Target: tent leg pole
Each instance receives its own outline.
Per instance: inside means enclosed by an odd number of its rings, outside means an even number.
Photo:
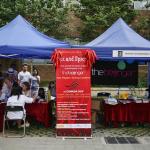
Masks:
[[[31,75],[33,72],[33,62],[32,57],[30,62],[31,70]]]
[[[148,84],[147,82],[148,86],[148,98],[150,98],[150,62],[148,62],[148,75],[147,80],[148,78]]]

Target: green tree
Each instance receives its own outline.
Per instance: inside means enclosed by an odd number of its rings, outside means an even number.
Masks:
[[[80,0],[80,6],[76,7],[75,11],[78,17],[79,16],[82,20],[84,25],[83,26],[83,30],[82,28],[81,34],[83,41],[89,41],[95,38],[100,34],[105,31],[108,27],[112,25],[112,23],[118,19],[120,17],[121,17],[128,23],[130,23],[134,17],[136,13],[135,12],[133,9],[133,4],[131,0]]]
[[[8,23],[9,22],[19,14],[26,18],[29,21],[37,28],[41,31],[45,33],[50,36],[53,36],[60,39],[64,38],[65,34],[67,30],[66,26],[67,20],[66,22],[67,10],[68,9],[62,6],[62,2],[59,0],[1,0],[0,5],[0,26],[2,26]]]
[[[147,12],[147,16],[146,14],[145,16],[141,14],[138,16],[140,16],[134,25],[134,29],[142,36],[145,38],[150,40],[150,27],[149,29],[150,25],[150,17],[148,13]]]

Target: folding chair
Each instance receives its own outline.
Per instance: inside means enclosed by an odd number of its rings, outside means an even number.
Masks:
[[[25,124],[26,116],[24,112],[24,108],[21,106],[6,106],[5,113],[4,113],[3,128],[3,136],[8,137],[24,137],[25,136],[25,132],[26,126]],[[23,134],[19,136],[8,136],[6,133],[5,135],[5,130],[6,126],[5,128],[6,121],[8,126],[8,121],[12,120],[23,120],[24,126],[23,130]],[[15,119],[10,119],[7,117],[7,113],[9,112],[23,112],[23,117],[20,119],[18,119],[16,118],[17,119],[13,118]]]

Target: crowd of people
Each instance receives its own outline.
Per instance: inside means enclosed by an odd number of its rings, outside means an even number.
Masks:
[[[38,75],[38,71],[35,67],[33,70],[33,74],[31,74],[28,70],[28,66],[27,64],[23,64],[22,71],[21,71],[18,73],[12,65],[9,69],[8,67],[8,69],[4,76],[1,77],[0,98],[1,101],[3,101],[7,102],[8,98],[11,96],[11,92],[14,87],[20,86],[22,89],[22,94],[28,97],[38,97],[39,86],[40,80],[40,76]]]
[[[18,73],[17,71],[13,65],[8,69],[4,76],[0,72],[0,101],[6,102],[7,104],[7,106],[20,106],[24,107],[25,103],[32,103],[36,101],[44,101],[47,99],[47,100],[54,100],[56,96],[55,87],[55,82],[51,81],[49,82],[48,89],[48,94],[47,98],[46,98],[44,88],[40,88],[40,77],[36,68],[33,69],[33,73],[31,74],[28,70],[28,66],[27,64],[23,64],[22,69],[23,70]],[[23,114],[21,113],[14,113],[11,112],[7,114],[10,119],[16,118],[17,119],[21,119]],[[22,125],[21,124],[20,120],[18,123],[17,121],[18,126]]]

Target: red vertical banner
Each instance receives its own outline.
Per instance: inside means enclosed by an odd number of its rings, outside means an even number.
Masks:
[[[76,137],[76,136],[81,137],[91,137],[91,66],[95,61],[96,56],[93,50],[87,49],[56,49],[51,58],[54,63],[55,63],[56,67],[56,112],[57,116],[56,127],[56,132],[57,136],[63,136],[63,137],[67,136]]]

